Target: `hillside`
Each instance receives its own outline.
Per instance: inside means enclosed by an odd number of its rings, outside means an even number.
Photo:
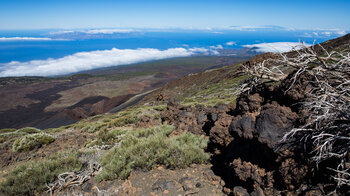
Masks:
[[[292,130],[308,125],[313,112],[303,105],[316,85],[312,72],[316,66],[306,67],[302,74],[295,76],[298,71],[289,67],[282,69],[286,77],[278,81],[268,80],[261,76],[254,79],[254,74],[247,74],[247,69],[254,68],[265,60],[272,59],[273,64],[267,64],[263,71],[278,66],[278,55],[269,53],[256,56],[246,61],[187,75],[169,82],[149,94],[136,104],[115,113],[103,113],[83,119],[73,124],[61,127],[41,130],[33,128],[13,129],[0,129],[1,155],[0,192],[4,195],[70,195],[74,194],[91,195],[279,195],[324,195],[328,194],[349,195],[349,183],[340,184],[332,177],[340,174],[328,168],[336,166],[340,161],[344,161],[344,174],[349,170],[350,151],[339,147],[349,146],[349,118],[336,119],[331,128],[341,125],[342,130],[338,135],[345,140],[335,141],[333,145],[343,153],[343,157],[332,157],[317,164],[312,160],[314,143],[303,137],[281,144],[281,139]],[[321,44],[326,50],[349,51],[350,34]],[[349,71],[340,72],[335,68],[320,78],[329,78],[329,85],[339,86],[339,79],[329,76],[335,73],[348,81],[350,77]],[[343,88],[344,93],[345,116],[349,115],[349,87],[347,82]],[[340,67],[348,71],[349,61],[344,60]],[[291,51],[286,57],[294,58],[297,54]],[[322,53],[322,49],[315,47],[316,53]],[[349,180],[346,174],[340,177]],[[324,63],[333,63],[331,59]],[[311,62],[318,62],[319,58]]]
[[[232,57],[198,56],[199,57],[178,58],[135,64],[136,65],[119,66],[110,68],[94,70],[69,76],[53,77],[49,78],[39,77],[16,77],[0,78],[0,102],[2,103],[0,107],[0,128],[20,128],[28,126],[44,129],[57,127],[70,124],[93,115],[104,113],[123,103],[134,96],[162,86],[167,82],[191,73],[202,71],[214,66],[219,67],[238,62],[243,59],[239,57]]]

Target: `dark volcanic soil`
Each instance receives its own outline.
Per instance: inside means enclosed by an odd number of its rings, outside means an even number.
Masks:
[[[41,101],[39,103],[35,103],[31,104],[27,107],[19,106],[15,109],[11,109],[6,111],[0,112],[0,128],[18,127],[31,126],[50,117],[55,115],[56,113],[51,112],[49,113],[43,111],[47,106],[51,105],[53,101],[58,99],[62,95],[56,94],[59,92],[72,88],[79,86],[79,84],[72,82],[70,83],[60,83],[51,88],[44,90],[27,94],[26,97],[32,99]]]

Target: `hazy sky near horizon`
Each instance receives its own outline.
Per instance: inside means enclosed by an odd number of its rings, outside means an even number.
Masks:
[[[0,30],[13,29],[49,29],[100,28],[130,27],[147,28],[218,28],[239,25],[275,25],[298,29],[311,29],[318,28],[325,29],[336,28],[346,30],[350,30],[350,0],[234,0],[124,0],[0,0]]]

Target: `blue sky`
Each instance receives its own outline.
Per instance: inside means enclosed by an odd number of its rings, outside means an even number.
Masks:
[[[224,27],[238,25],[275,25],[299,29],[313,29],[317,28],[326,29],[336,28],[350,30],[350,0],[263,0],[189,0],[176,0],[174,1],[166,0],[81,0],[0,0],[0,29],[4,30],[9,29],[52,29],[65,28],[69,29],[78,28],[93,28],[136,27],[167,28],[171,27],[190,28]]]

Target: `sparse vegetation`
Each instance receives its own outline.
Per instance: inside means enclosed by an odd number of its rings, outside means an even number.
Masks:
[[[90,133],[96,132],[100,130],[104,130],[106,129],[108,125],[106,123],[100,122],[99,121],[97,122],[87,123],[87,125],[81,128],[83,129],[80,130],[85,131],[86,131]]]
[[[128,132],[116,147],[112,149],[102,157],[101,162],[103,169],[102,173],[98,177],[99,180],[103,180],[120,178],[124,179],[128,177],[132,169],[141,168],[146,169],[150,169],[157,164],[161,164],[172,168],[189,166],[189,164],[196,163],[201,163],[205,161],[209,158],[209,155],[204,152],[204,149],[208,143],[201,137],[188,133],[168,138],[169,134],[173,131],[174,126],[163,125],[147,129],[140,129]]]
[[[6,128],[4,129],[0,129],[0,134],[5,133],[13,132],[17,130],[15,129],[10,128]]]
[[[42,82],[53,80],[50,78],[41,77],[31,76],[24,76],[22,77],[1,77],[0,80],[0,86],[4,86],[16,84],[28,84]]]
[[[120,117],[113,120],[109,123],[109,126],[112,127],[121,127],[126,125],[135,123],[139,121],[140,120],[138,116],[130,115],[125,115],[127,116]]]
[[[11,141],[17,138],[25,135],[37,133],[41,133],[42,131],[39,129],[31,127],[24,127],[26,128],[17,129],[19,130],[13,129],[2,129],[0,133],[0,143],[2,143],[6,141]]]
[[[94,140],[90,141],[87,142],[85,146],[87,147],[100,146],[111,146],[116,143],[120,141],[122,137],[126,132],[126,130],[118,129],[119,128],[108,131],[109,130],[102,130],[98,133],[96,138]]]
[[[214,106],[221,103],[224,104],[232,104],[235,102],[236,96],[238,93],[239,84],[244,81],[247,77],[246,75],[243,76],[231,79],[227,79],[220,81],[221,82],[211,84],[206,86],[201,90],[196,92],[190,96],[185,98],[182,98],[182,102],[180,102],[184,105],[191,106],[201,105],[208,106]]]
[[[15,140],[12,146],[13,151],[18,152],[27,151],[31,150],[35,148],[35,146],[40,145],[52,143],[54,140],[55,142],[55,138],[50,135],[43,133],[34,133],[36,134],[32,134],[23,136],[22,137]]]
[[[33,195],[36,193],[44,191],[46,188],[46,184],[54,181],[59,174],[64,172],[71,171],[79,171],[82,166],[78,159],[78,153],[69,153],[65,152],[54,155],[46,159],[33,161],[24,163],[20,165],[11,171],[10,171],[8,175],[4,181],[0,183],[0,194],[9,196],[14,195]]]
[[[30,134],[36,133],[40,133],[41,131],[42,130],[32,127],[27,127],[19,129],[16,131]]]

